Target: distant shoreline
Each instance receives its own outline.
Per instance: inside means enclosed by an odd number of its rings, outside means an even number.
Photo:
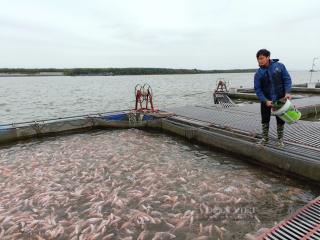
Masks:
[[[218,70],[210,70],[188,69],[180,69],[158,68],[82,68],[60,69],[33,69],[11,68],[0,68],[0,77],[14,77],[45,76],[108,76],[131,75],[157,75],[180,74],[204,74],[227,73],[242,73],[255,72],[257,69],[240,69]]]
[[[66,76],[64,75],[58,74],[54,75],[54,74],[47,75],[31,74],[0,74],[0,77],[36,77],[51,76]]]

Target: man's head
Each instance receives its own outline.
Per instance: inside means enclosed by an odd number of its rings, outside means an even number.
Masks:
[[[269,66],[270,56],[270,51],[269,51],[266,49],[261,49],[257,52],[256,57],[260,67],[267,67]]]

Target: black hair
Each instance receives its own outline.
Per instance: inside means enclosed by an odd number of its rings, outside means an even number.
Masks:
[[[256,58],[257,58],[261,55],[265,56],[266,57],[270,57],[270,51],[269,51],[266,49],[260,49],[256,54]]]

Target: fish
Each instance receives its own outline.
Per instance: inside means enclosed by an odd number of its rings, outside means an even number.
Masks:
[[[176,238],[176,236],[175,235],[168,232],[156,232],[153,238],[151,239],[154,240],[168,240]]]
[[[296,201],[291,197],[306,191],[298,187],[286,186],[287,192],[284,194],[272,191],[275,183],[277,188],[281,182],[278,178],[267,182],[246,168],[237,169],[237,174],[232,170],[219,169],[218,165],[210,170],[200,162],[203,158],[213,160],[210,156],[197,152],[196,166],[193,151],[182,152],[180,144],[169,138],[159,144],[159,138],[151,136],[140,130],[99,131],[95,134],[82,134],[59,137],[46,141],[34,143],[25,143],[12,147],[0,149],[0,239],[16,239],[29,237],[40,240],[45,239],[140,239],[171,239],[183,237],[190,239],[211,239],[215,237],[222,239],[232,228],[233,222],[232,218],[220,219],[225,214],[232,214],[231,208],[240,209],[245,203],[258,209],[268,201],[280,208],[290,205],[295,206]],[[256,223],[263,226],[264,220],[255,216]],[[221,208],[227,212],[221,213]],[[248,232],[253,229],[248,227]]]

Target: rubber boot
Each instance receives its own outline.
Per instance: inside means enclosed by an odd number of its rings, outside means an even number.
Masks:
[[[263,123],[262,126],[262,138],[260,142],[258,142],[262,145],[264,145],[268,144],[269,140],[269,123]]]
[[[284,124],[277,124],[277,129],[278,143],[277,142],[278,147],[284,147],[283,137],[284,135]]]

